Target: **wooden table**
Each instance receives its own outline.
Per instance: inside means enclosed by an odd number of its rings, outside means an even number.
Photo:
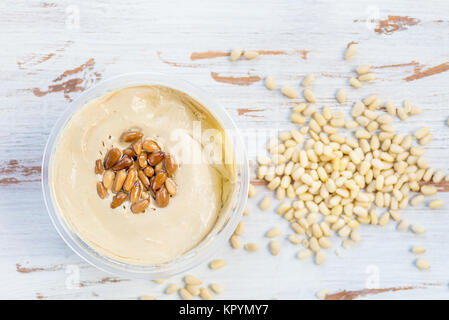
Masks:
[[[395,125],[402,132],[411,132],[423,124],[430,127],[435,138],[427,148],[429,163],[436,168],[447,169],[449,130],[446,121],[449,116],[449,25],[447,0],[433,1],[431,6],[423,6],[421,1],[378,1],[371,7],[359,1],[198,1],[49,1],[2,1],[0,5],[1,54],[0,123],[0,298],[39,299],[135,299],[146,293],[163,299],[179,297],[163,295],[164,287],[150,281],[123,279],[102,272],[84,262],[69,249],[54,230],[44,206],[41,189],[41,159],[48,134],[60,115],[81,92],[102,80],[122,73],[148,71],[173,75],[188,80],[212,93],[227,110],[243,131],[271,128],[294,128],[288,121],[293,103],[279,93],[265,90],[262,79],[269,74],[275,76],[279,85],[288,84],[296,87],[306,74],[313,72],[318,77],[314,89],[319,105],[330,104],[333,109],[349,110],[352,102],[372,93],[399,103],[406,98],[425,109],[425,113]],[[387,227],[361,227],[363,242],[337,256],[334,251],[341,241],[336,238],[325,265],[317,267],[310,261],[302,262],[295,258],[298,249],[282,238],[282,253],[275,258],[269,254],[264,233],[275,224],[290,233],[287,223],[271,212],[258,212],[257,204],[266,191],[258,186],[258,195],[247,204],[252,214],[245,218],[246,228],[243,240],[259,242],[261,250],[251,253],[224,248],[216,255],[227,260],[229,265],[219,271],[211,271],[205,265],[191,271],[207,283],[216,282],[224,285],[225,291],[219,298],[266,299],[278,298],[295,299],[315,298],[315,292],[329,287],[330,298],[398,299],[403,298],[449,298],[449,222],[448,205],[432,212],[424,207],[403,210],[403,216],[428,228],[425,235],[396,232],[394,222]],[[373,65],[377,80],[361,89],[348,89],[348,102],[338,107],[334,99],[337,88],[346,86],[357,64]],[[228,53],[233,47],[260,50],[261,55],[255,60],[230,63]],[[415,243],[427,247],[426,259],[433,265],[430,271],[419,271],[414,265],[415,256],[409,250]],[[359,43],[358,53],[349,62],[342,59],[347,43]],[[441,184],[439,197],[448,201],[449,184]],[[255,144],[250,140],[249,149],[250,158],[254,164]],[[265,141],[257,141],[257,148],[263,148]]]

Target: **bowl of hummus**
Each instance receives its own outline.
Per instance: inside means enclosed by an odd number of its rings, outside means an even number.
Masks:
[[[246,203],[249,180],[249,172],[246,151],[241,135],[228,113],[205,92],[188,82],[167,76],[148,73],[133,73],[119,76],[102,82],[79,96],[64,113],[51,132],[43,157],[42,184],[45,202],[52,222],[63,240],[82,258],[99,269],[126,277],[151,279],[166,278],[185,271],[207,261],[227,242],[240,219]]]

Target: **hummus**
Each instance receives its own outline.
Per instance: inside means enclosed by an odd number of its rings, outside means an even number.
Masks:
[[[115,90],[92,101],[76,112],[60,134],[51,161],[50,179],[53,198],[60,214],[79,237],[91,247],[102,255],[128,264],[147,265],[166,263],[194,248],[210,233],[221,214],[229,204],[235,178],[235,165],[233,161],[224,161],[232,154],[223,128],[204,106],[186,94],[164,86],[144,85]],[[121,134],[131,128],[140,129],[145,137],[157,141],[164,151],[174,154],[179,166],[174,178],[179,189],[166,208],[159,208],[152,203],[143,214],[132,214],[129,201],[114,210],[110,206],[113,193],[109,190],[108,198],[100,199],[96,191],[96,184],[102,177],[94,173],[95,159],[102,159],[111,147],[125,148],[130,144],[119,141]],[[223,142],[218,145],[221,150],[212,162],[192,160],[191,154],[179,152],[180,147],[188,146],[194,156],[206,149],[201,132],[209,131],[220,132]],[[200,135],[194,133],[200,129]]]

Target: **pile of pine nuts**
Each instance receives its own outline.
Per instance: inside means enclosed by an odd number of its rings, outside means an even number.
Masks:
[[[416,206],[424,202],[424,197],[437,194],[437,189],[429,184],[449,180],[449,176],[444,177],[443,170],[436,171],[427,164],[423,148],[414,144],[414,139],[421,146],[428,144],[433,139],[428,127],[419,128],[414,134],[405,135],[395,131],[392,118],[396,116],[404,122],[408,117],[422,113],[422,109],[411,104],[409,100],[404,100],[402,107],[396,107],[392,101],[383,102],[375,93],[353,104],[350,120],[341,111],[333,112],[327,105],[320,111],[314,104],[316,100],[314,92],[309,87],[315,82],[315,76],[311,74],[306,76],[302,82],[304,101],[295,105],[290,120],[299,127],[293,130],[280,132],[278,138],[271,139],[267,144],[268,156],[258,156],[257,178],[266,181],[268,189],[274,191],[277,199],[281,202],[275,211],[289,222],[294,233],[287,237],[292,244],[301,244],[305,247],[296,255],[301,260],[314,255],[317,266],[326,260],[325,250],[332,247],[330,239],[333,232],[343,239],[343,248],[349,248],[362,239],[358,230],[361,224],[386,226],[392,220],[396,222],[398,231],[410,230],[417,234],[425,234],[425,229],[402,218],[399,210],[404,209],[409,205]],[[356,67],[358,78],[351,78],[349,84],[358,89],[363,81],[371,81],[376,78],[368,64]],[[300,93],[291,86],[282,86],[281,93],[291,99],[297,99]],[[242,246],[239,237],[243,229],[240,225],[231,239],[232,246],[237,249]],[[266,195],[260,203],[260,210],[269,210],[272,204],[272,195]],[[265,85],[269,90],[276,90],[276,82],[273,76],[266,76]],[[335,98],[340,104],[346,101],[346,89],[339,89]],[[357,44],[350,44],[345,55],[345,61],[357,52]],[[269,245],[272,255],[279,254],[280,244],[273,240]],[[420,269],[430,269],[430,264],[423,259],[416,259],[416,266]],[[270,239],[280,235],[280,229],[274,227],[265,235]],[[438,208],[444,204],[442,200],[433,200],[428,203],[429,208]],[[425,253],[425,248],[416,245],[411,252],[417,254]],[[253,197],[256,192],[252,185],[248,197]],[[381,112],[383,106],[387,113]]]

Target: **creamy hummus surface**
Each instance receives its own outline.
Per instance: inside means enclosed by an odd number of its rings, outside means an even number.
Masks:
[[[100,199],[96,191],[96,183],[101,180],[101,176],[94,173],[95,159],[103,159],[108,150],[113,147],[124,148],[130,144],[119,141],[121,134],[131,128],[139,129],[146,137],[156,140],[165,152],[176,154],[181,139],[183,145],[190,144],[194,153],[201,152],[204,148],[204,142],[194,133],[200,122],[202,132],[209,129],[215,129],[224,134],[223,129],[217,120],[198,102],[186,94],[164,86],[149,85],[123,88],[113,91],[88,103],[75,114],[60,134],[51,162],[50,180],[53,196],[60,213],[80,238],[99,253],[113,259],[130,264],[149,265],[169,262],[198,245],[209,233],[214,226],[221,212],[227,207],[235,178],[235,169],[233,161],[225,164],[224,155],[213,163],[195,162],[181,154],[176,159],[180,165],[174,177],[178,187],[177,195],[171,199],[169,205],[164,208],[157,207],[153,198],[149,208],[142,214],[132,214],[129,201],[115,209],[111,209],[110,205],[113,194],[110,189],[108,199]],[[176,132],[174,140],[172,132]]]

